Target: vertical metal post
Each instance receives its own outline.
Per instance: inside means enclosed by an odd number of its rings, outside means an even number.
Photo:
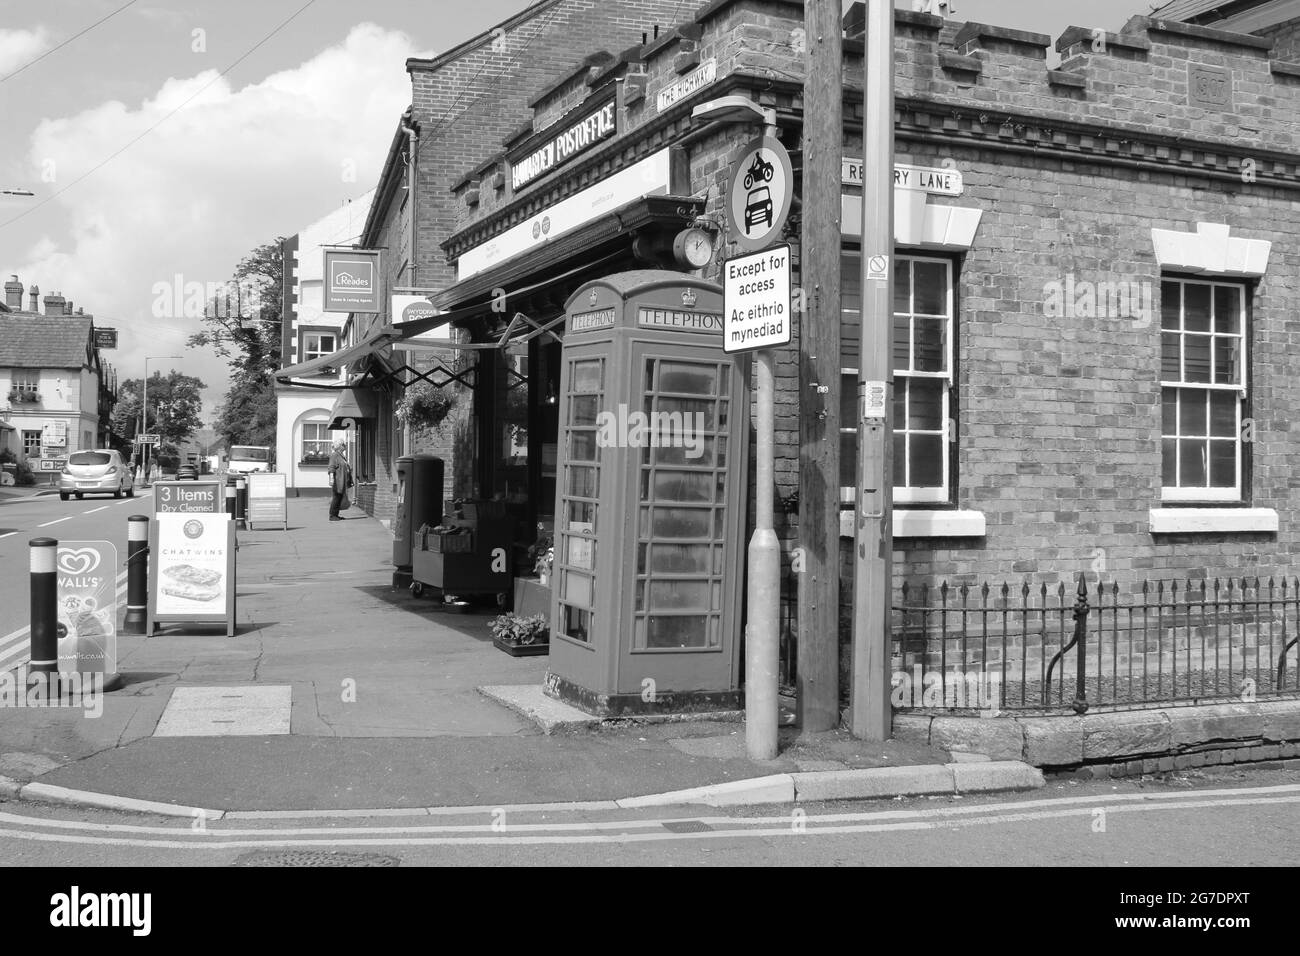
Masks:
[[[804,563],[796,575],[798,595],[797,684],[798,723],[802,732],[828,731],[840,723],[840,552],[841,238],[840,182],[843,152],[842,12],[840,0],[806,0],[805,9],[807,48],[803,142],[804,155],[801,278],[805,308],[799,317],[800,389],[799,543]]]
[[[892,368],[894,83],[893,0],[867,0],[864,76],[865,104],[863,133],[864,151],[862,238],[862,329],[858,405],[858,456],[855,524],[852,721],[853,736],[875,741],[888,739],[891,729],[889,665],[892,574],[892,497],[893,373]]]
[[[54,538],[42,537],[29,540],[30,567],[30,670],[35,673],[54,674],[58,671],[57,590],[56,558],[58,542]]]
[[[1086,694],[1086,668],[1087,620],[1089,613],[1089,605],[1084,573],[1080,573],[1076,594],[1076,602],[1074,607],[1076,656],[1076,694],[1071,706],[1079,716],[1085,713],[1089,707]],[[1100,631],[1099,633],[1099,656],[1100,654]]]
[[[136,634],[145,634],[148,586],[148,553],[149,519],[143,515],[133,515],[128,518],[127,564],[128,568],[127,603],[123,626],[123,633]]]
[[[770,348],[756,352],[754,366],[757,400],[756,441],[756,520],[748,551],[748,583],[745,670],[746,747],[749,758],[755,760],[773,760],[778,754],[778,676],[779,646],[778,635],[780,592],[780,548],[773,524],[775,358]]]
[[[236,479],[236,483],[235,516],[238,523],[238,527],[243,528],[246,518],[247,490],[247,479],[242,476]]]
[[[233,521],[236,517],[236,500],[237,490],[234,482],[227,476],[225,490],[225,501],[226,511]]]

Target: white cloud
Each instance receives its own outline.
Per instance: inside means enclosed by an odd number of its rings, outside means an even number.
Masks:
[[[404,60],[415,53],[406,35],[362,23],[343,40],[304,63],[237,90],[213,71],[164,81],[152,97],[135,107],[109,100],[76,115],[43,121],[32,134],[28,158],[34,179],[52,162],[56,176],[49,189],[62,189],[157,123],[157,128],[54,200],[67,210],[68,235],[33,237],[26,263],[15,269],[26,285],[39,282],[43,295],[56,289],[96,316],[97,324],[115,324],[121,331],[119,351],[109,354],[122,379],[139,376],[145,355],[185,355],[176,367],[202,378],[210,387],[205,396],[205,414],[225,396],[227,367],[220,357],[183,347],[186,337],[200,328],[196,319],[155,319],[153,284],[183,276],[185,282],[219,282],[229,277],[236,263],[257,245],[295,232],[373,186],[402,111],[411,101]],[[345,180],[344,170],[355,169],[354,181]]]
[[[53,39],[44,27],[38,27],[33,30],[0,28],[0,77],[6,76],[33,60],[53,46]]]

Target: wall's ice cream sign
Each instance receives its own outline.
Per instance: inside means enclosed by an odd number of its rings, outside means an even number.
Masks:
[[[612,99],[602,107],[563,129],[539,147],[511,162],[512,186],[517,191],[525,185],[542,176],[605,139],[614,135],[616,131],[616,117],[614,103]]]
[[[358,312],[377,313],[381,311],[380,286],[380,250],[359,250],[325,249],[323,274],[326,278],[323,311],[332,312]]]

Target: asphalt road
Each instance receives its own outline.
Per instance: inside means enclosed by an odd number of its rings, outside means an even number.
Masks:
[[[702,807],[649,808],[640,810],[571,810],[485,807],[430,814],[246,818],[208,822],[12,803],[0,804],[0,862],[28,866],[231,866],[290,857],[303,866],[336,854],[356,854],[359,863],[378,855],[398,865],[803,866],[924,866],[1245,867],[1295,864],[1300,858],[1300,780],[1294,772],[1262,769],[1216,771],[1126,782],[1054,780],[1043,791],[978,798],[959,797],[716,810]]]
[[[135,498],[114,499],[111,495],[86,497],[62,502],[57,495],[0,499],[0,669],[9,669],[28,658],[29,588],[29,539],[46,536],[62,540],[108,540],[117,545],[119,564],[119,602],[124,601],[127,518],[133,514],[154,514],[151,491],[137,487]]]

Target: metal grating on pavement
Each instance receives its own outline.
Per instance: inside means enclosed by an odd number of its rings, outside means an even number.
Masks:
[[[682,821],[666,821],[662,822],[662,826],[667,830],[677,833],[709,832],[714,829],[712,826],[700,820],[686,820]]]
[[[395,867],[401,864],[398,858],[375,853],[353,853],[333,851],[301,850],[282,851],[254,851],[243,854],[234,861],[234,866],[255,867]]]

